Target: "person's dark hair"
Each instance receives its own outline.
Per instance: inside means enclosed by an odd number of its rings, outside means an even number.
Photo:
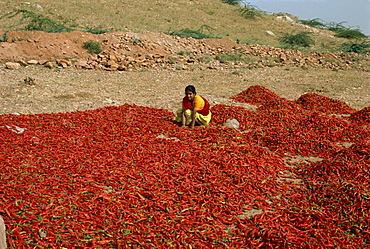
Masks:
[[[192,85],[188,85],[185,89],[185,93],[188,91],[190,91],[194,93],[195,94],[196,94],[196,90],[194,86]]]

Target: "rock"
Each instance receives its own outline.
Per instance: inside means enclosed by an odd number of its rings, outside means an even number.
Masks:
[[[224,124],[225,127],[228,127],[238,129],[240,126],[240,124],[238,120],[234,119],[228,119]]]
[[[118,66],[117,70],[122,71],[124,71],[128,69],[123,65],[119,65],[119,68]]]
[[[39,59],[39,64],[42,65],[43,65],[49,61],[45,59],[41,59],[40,61]]]
[[[116,67],[117,69],[118,65],[116,62],[117,61],[109,60],[105,63],[104,62],[105,66],[108,66],[112,68],[112,67]]]
[[[70,66],[73,64],[68,60],[62,59],[58,61],[58,65],[59,65],[65,68],[65,67]]]
[[[130,61],[126,60],[125,60],[121,62],[121,65],[125,66],[123,67],[128,67],[130,65]]]
[[[37,60],[30,60],[26,62],[31,65],[35,65],[39,63],[38,62]]]
[[[77,61],[76,66],[86,67],[84,66],[88,65],[88,62],[85,60],[78,60],[78,63]]]
[[[99,63],[95,61],[90,61],[92,62],[88,62],[89,65],[93,67],[97,67],[99,64]]]
[[[108,58],[110,59],[108,60],[115,62],[119,61],[117,57],[117,56],[110,54]]]
[[[102,67],[102,69],[104,69],[106,71],[117,71],[117,68],[110,68]]]
[[[292,20],[289,16],[277,16],[278,21],[279,20],[283,20],[286,21],[293,22],[293,18]]]
[[[21,64],[23,66],[28,66],[28,63],[26,61],[22,60],[18,60],[17,62]]]
[[[48,68],[52,68],[56,67],[56,64],[50,61],[49,61],[45,63],[44,62],[44,66]]]
[[[57,64],[63,68],[67,68],[68,66],[68,64],[64,62],[60,62]]]
[[[279,19],[295,22],[299,20],[299,17],[291,14],[282,12],[277,12],[279,13],[273,13],[274,16],[281,17],[276,19]]]
[[[30,85],[35,85],[35,79],[30,77],[26,77],[24,80],[25,84]]]
[[[280,60],[280,62],[284,62],[287,61],[287,57],[285,53],[281,53],[281,55],[280,53],[278,57]]]
[[[36,10],[41,11],[43,11],[43,7],[41,5],[37,4],[33,4],[33,6]]]
[[[270,35],[275,36],[275,34],[271,31],[265,31],[266,33]]]
[[[112,63],[109,67],[113,69],[118,69],[119,68],[119,64],[115,63],[113,65]]]
[[[5,65],[7,69],[12,69],[17,70],[21,68],[21,64],[20,63],[10,62],[6,62]]]
[[[0,217],[0,247],[1,249],[5,249],[7,248],[6,239],[6,229],[4,221],[1,215]]]

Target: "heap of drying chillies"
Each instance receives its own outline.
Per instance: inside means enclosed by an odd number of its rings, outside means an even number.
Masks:
[[[306,94],[295,102],[281,98],[264,87],[256,86],[243,92],[235,99],[259,105],[256,112],[239,107],[217,105],[213,107],[213,119],[211,127],[191,129],[177,127],[172,120],[173,114],[166,110],[130,105],[79,112],[29,115],[0,115],[1,162],[0,175],[0,212],[6,223],[8,247],[13,248],[156,248],[211,248],[255,248],[328,248],[333,247],[364,248],[369,246],[370,175],[369,108],[358,111],[351,109],[342,102],[314,94]],[[226,120],[237,118],[241,124],[238,130],[221,126]],[[308,162],[305,157],[317,159]]]

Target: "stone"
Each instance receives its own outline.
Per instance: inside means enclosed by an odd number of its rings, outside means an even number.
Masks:
[[[278,56],[280,60],[280,62],[284,62],[287,61],[287,57],[285,53],[280,53],[282,54],[278,54],[280,55]]]
[[[93,69],[94,67],[94,66],[87,64],[81,68],[88,69]]]
[[[70,66],[73,64],[68,60],[62,59],[58,61],[58,64],[64,67]]]
[[[115,62],[117,61],[112,60],[108,60],[105,64],[106,66],[113,67],[118,64]]]
[[[110,68],[114,69],[118,69],[119,68],[119,64],[115,63],[116,64],[112,64],[111,63]]]
[[[119,61],[117,57],[117,56],[110,54],[108,58],[109,58],[109,61],[111,61],[115,62]]]
[[[49,61],[45,59],[41,59],[40,61],[39,59],[39,64],[42,65],[43,65]]]
[[[35,65],[39,63],[38,62],[37,60],[30,60],[26,62],[31,65]]]
[[[76,63],[76,67],[80,67],[83,68],[87,66],[88,64],[89,63],[85,60],[80,60]]]
[[[7,69],[10,69],[17,70],[21,68],[21,64],[20,63],[10,62],[6,62],[5,65]]]
[[[33,6],[36,10],[41,11],[43,11],[44,10],[42,6],[38,4],[33,4]]]
[[[21,64],[23,66],[28,66],[28,63],[26,61],[22,60],[18,60],[17,62]]]
[[[224,124],[225,128],[226,127],[238,129],[240,126],[240,124],[238,120],[236,119],[228,119]]]
[[[64,62],[60,62],[57,64],[63,68],[67,68],[68,66],[68,64]]]
[[[108,68],[104,67],[101,69],[104,69],[106,71],[116,71],[119,69],[115,68]]]
[[[5,249],[7,248],[6,239],[6,229],[4,221],[1,215],[0,217],[0,247],[1,249]]]
[[[90,61],[92,62],[88,62],[89,65],[93,67],[97,67],[99,64],[99,63],[95,61]]]
[[[48,68],[53,68],[57,66],[53,63],[54,62],[49,61],[45,63],[44,62],[44,66]]]
[[[290,22],[294,22],[293,19],[292,19],[288,16],[277,16],[276,18],[279,20],[289,21]]]
[[[124,71],[128,69],[123,65],[119,65],[119,68],[118,66],[117,70],[122,71]]]
[[[274,16],[279,17],[281,17],[276,19],[280,19],[288,21],[297,22],[300,18],[297,16],[287,13],[281,12],[277,12],[279,13],[273,13]]]
[[[24,80],[25,84],[30,85],[35,85],[35,79],[30,77],[26,77]]]

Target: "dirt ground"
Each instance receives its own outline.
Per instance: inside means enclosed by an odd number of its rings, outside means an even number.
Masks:
[[[80,70],[72,68],[57,70],[49,69],[38,66],[30,66],[17,70],[12,70],[0,68],[0,114],[15,113],[26,114],[67,112],[99,108],[104,106],[121,105],[126,103],[167,109],[172,111],[179,107],[186,85],[192,84],[196,87],[199,94],[209,99],[211,105],[220,104],[241,105],[230,101],[229,97],[237,94],[253,85],[261,85],[266,87],[282,97],[292,100],[299,98],[303,94],[309,92],[315,92],[336,99],[344,101],[354,108],[361,109],[370,105],[369,73],[353,71],[334,72],[322,69],[309,71],[296,68],[288,70],[281,68],[253,69],[244,71],[237,75],[228,70],[216,71],[168,71],[120,72],[110,72],[94,70]],[[28,77],[33,77],[35,81],[34,85],[28,85],[23,81]],[[248,108],[256,108],[244,104]],[[342,78],[348,79],[344,82]]]
[[[315,68],[284,66],[272,67],[231,69],[226,68],[198,70],[186,70],[170,68],[145,68],[145,70],[121,71],[88,70],[71,67],[63,68],[59,67],[47,68],[42,65],[28,65],[16,70],[7,69],[3,63],[0,67],[0,114],[14,113],[25,114],[69,112],[99,108],[104,106],[121,105],[126,103],[167,109],[173,111],[179,108],[185,86],[191,84],[196,87],[199,94],[209,99],[211,105],[219,104],[240,105],[253,110],[255,106],[231,102],[229,97],[237,94],[253,85],[263,85],[282,97],[292,100],[299,98],[304,93],[313,92],[344,101],[352,107],[359,110],[370,105],[370,72],[362,70],[332,70],[325,68]],[[9,34],[10,40],[0,43],[0,63],[33,60],[43,61],[63,58],[76,59],[88,59],[90,55],[81,47],[84,40],[105,40],[105,48],[114,51],[114,44],[118,44],[115,39],[122,38],[122,34],[114,34],[94,35],[80,32],[49,34],[41,32],[35,32],[30,38],[26,33]],[[134,35],[142,41],[150,41],[151,45],[131,46],[130,50],[124,50],[128,54],[148,54],[159,53],[167,55],[189,49],[196,53],[200,54],[205,52],[195,50],[200,43],[192,39],[172,38],[162,34],[143,33]],[[203,47],[211,51],[219,49],[226,51],[234,48],[236,43],[227,39],[218,40],[212,39],[203,43]],[[32,82],[26,81],[31,78]]]

